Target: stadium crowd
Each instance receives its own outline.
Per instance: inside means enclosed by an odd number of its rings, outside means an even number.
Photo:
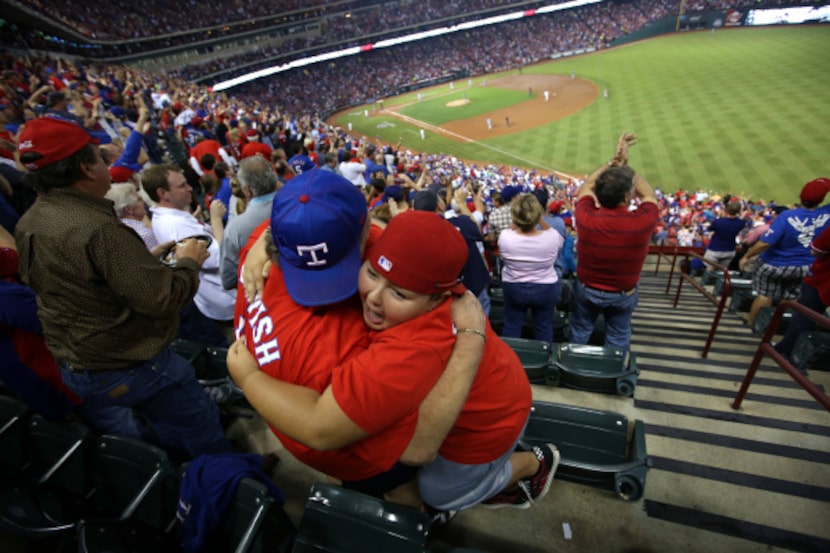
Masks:
[[[521,1],[508,4],[491,0],[476,3],[398,0],[389,2],[365,2],[343,1],[334,3],[312,2],[283,2],[281,11],[274,13],[273,3],[253,2],[242,7],[234,2],[219,2],[180,9],[159,1],[147,2],[139,11],[122,2],[102,7],[50,0],[21,3],[13,0],[9,3],[41,17],[45,14],[58,14],[54,22],[90,40],[76,39],[68,34],[64,39],[21,24],[0,26],[0,31],[6,44],[21,48],[39,49],[98,58],[114,58],[191,45],[193,50],[216,59],[240,57],[235,61],[210,62],[218,69],[236,67],[247,60],[247,54],[238,55],[239,47],[249,50],[257,43],[268,45],[262,48],[272,64],[340,47],[364,44],[370,36],[371,40],[463,22],[468,19],[536,8],[550,3],[541,1]],[[636,1],[606,7],[609,11],[630,13],[608,23],[607,36],[619,36],[618,32],[632,31],[657,18],[679,13],[681,0],[661,0],[657,2]],[[757,6],[754,2],[717,0],[712,2],[685,3],[684,12]],[[789,0],[768,0],[764,5],[793,5]],[[260,32],[253,40],[249,33],[255,30]],[[296,33],[303,34],[300,38],[291,37]],[[202,76],[213,71],[201,71]]]
[[[342,242],[358,268],[367,208],[375,222],[373,239],[381,252],[360,268],[360,297],[367,305],[357,323],[374,321],[372,339],[360,337],[350,347],[387,349],[390,361],[408,346],[417,360],[428,350],[424,334],[435,320],[458,323],[448,298],[460,292],[460,267],[475,259],[483,275],[472,296],[478,300],[469,324],[456,324],[459,344],[473,338],[486,374],[511,373],[509,398],[492,381],[475,383],[495,406],[496,397],[516,409],[498,447],[470,455],[463,437],[454,458],[431,457],[467,477],[471,497],[434,500],[440,514],[480,503],[526,508],[547,492],[560,458],[554,445],[514,452],[528,416],[532,394],[520,364],[479,315],[487,312],[490,277],[499,277],[498,250],[514,253],[505,270],[506,333],[520,334],[524,314],[546,290],[536,337],[553,341],[550,314],[563,295],[562,281],[578,270],[573,299],[581,322],[580,343],[586,343],[599,313],[605,316],[608,344],[627,350],[640,273],[650,242],[706,247],[711,239],[710,225],[728,213],[744,221],[740,241],[774,223],[779,206],[773,201],[725,196],[710,190],[655,190],[626,163],[636,136],[623,134],[612,158],[584,180],[560,174],[428,154],[374,141],[327,123],[323,117],[336,109],[391,94],[404,85],[464,71],[473,76],[521,66],[565,50],[602,46],[677,8],[675,1],[596,5],[457,34],[312,66],[241,87],[231,96],[192,84],[194,66],[164,76],[120,66],[36,54],[1,53],[0,87],[0,267],[17,294],[30,285],[27,307],[32,320],[39,306],[43,325],[29,329],[46,337],[29,345],[55,354],[47,375],[70,409],[77,409],[98,430],[154,440],[191,457],[234,451],[221,429],[218,411],[201,390],[189,365],[167,348],[172,338],[210,337],[212,345],[227,346],[236,324],[256,342],[266,319],[306,333],[323,308],[356,294],[337,271],[324,286],[314,277],[292,273],[293,250]],[[250,352],[281,377],[281,361],[266,342],[232,345],[229,366],[240,387],[261,401],[251,401],[282,439],[291,440],[312,466],[339,467],[325,452],[352,445],[315,436],[294,438],[290,412],[276,415],[269,397],[301,397],[262,377],[241,354]],[[262,296],[248,305],[236,287],[248,236],[266,219],[273,235],[269,256],[281,260]],[[334,223],[297,225],[327,234],[320,242],[299,240],[287,229],[317,183],[339,198],[326,207],[353,211]],[[331,402],[330,388],[378,384],[359,382],[360,370],[340,380],[337,371],[314,382],[293,382]],[[403,25],[407,17],[384,3],[384,13],[342,26],[345,37],[366,32],[361,26]],[[333,423],[353,440],[372,439],[358,404]],[[428,18],[459,11],[463,2],[401,2],[399,6]],[[165,2],[150,2],[141,20],[123,22],[159,28],[159,17],[175,29],[183,20],[165,17]],[[443,333],[440,355],[431,359],[436,378],[451,367],[456,331]],[[386,289],[424,310],[389,312],[371,305]],[[101,34],[102,11],[68,2],[64,15],[82,13],[90,33]],[[553,244],[553,255],[530,268],[523,255],[529,244]],[[440,225],[430,249],[405,247],[413,232]],[[314,330],[324,339],[354,318],[337,313]],[[358,482],[405,457],[410,447],[397,439],[395,457],[369,473],[348,473]],[[415,438],[418,405],[400,417]],[[822,201],[830,182],[814,185],[811,210]],[[209,21],[223,11],[211,5],[191,25]],[[487,424],[472,420],[490,432],[504,413],[501,405]],[[445,491],[445,478],[433,476],[435,497]],[[308,347],[300,353],[334,355],[328,348]],[[142,373],[162,372],[170,379],[145,381]],[[462,236],[433,214],[409,212],[440,212]],[[603,222],[609,214],[616,220],[610,232]],[[436,273],[412,277],[413,267]],[[348,362],[345,353],[324,367]],[[295,412],[315,412],[313,401]],[[62,323],[82,313],[77,326]],[[107,372],[125,380],[115,387]],[[14,233],[20,254],[7,241]],[[450,263],[434,261],[450,251]],[[383,408],[393,408],[381,389]],[[638,252],[622,251],[634,241]],[[430,389],[417,398],[427,403]]]

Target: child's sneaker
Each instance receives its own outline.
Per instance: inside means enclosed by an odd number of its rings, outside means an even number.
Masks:
[[[482,506],[489,509],[498,509],[506,507],[521,509],[527,509],[531,506],[531,502],[526,495],[523,489],[517,488],[511,491],[503,491],[486,500],[481,503]]]
[[[554,444],[546,444],[542,446],[533,446],[532,451],[540,462],[540,468],[534,476],[520,480],[518,483],[519,488],[526,494],[529,504],[541,499],[548,491],[560,461],[560,453]]]

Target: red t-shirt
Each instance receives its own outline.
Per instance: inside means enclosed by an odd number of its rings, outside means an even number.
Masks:
[[[803,281],[812,286],[817,290],[822,301],[826,305],[830,305],[830,227],[826,227],[811,243],[811,248],[818,256],[812,265],[810,273]]]
[[[587,286],[610,291],[621,291],[633,289],[639,281],[643,264],[647,255],[651,237],[659,218],[658,207],[655,203],[649,202],[642,203],[636,210],[630,211],[625,207],[609,209],[603,207],[595,208],[593,196],[583,196],[577,203],[575,210],[577,234],[577,273],[580,280]]]
[[[492,462],[510,448],[519,437],[529,417],[532,404],[532,391],[525,371],[517,355],[493,330],[487,321],[487,340],[477,374],[460,415],[439,450],[443,457],[454,462],[468,464],[480,464]]]
[[[374,333],[369,351],[334,371],[332,389],[339,406],[355,423],[368,432],[376,431],[382,423],[377,413],[383,413],[389,417],[402,417],[408,410],[417,409],[442,373],[452,352],[455,341],[450,310],[451,302],[447,300],[436,309],[390,329]],[[461,412],[439,451],[442,457],[454,462],[468,464],[485,464],[495,460],[511,447],[520,435],[530,413],[532,398],[530,385],[521,363],[514,351],[494,333],[488,323],[486,344],[476,377]],[[402,453],[411,438],[411,434],[400,436],[395,448]]]
[[[309,308],[295,304],[289,296],[280,270],[274,267],[268,279],[261,299],[247,306],[242,291],[238,293],[237,308],[235,314],[237,329],[247,337],[248,347],[256,358],[263,372],[281,380],[310,388],[322,393],[329,385],[333,368],[343,359],[354,356],[368,347],[368,331],[362,319],[361,310],[347,302],[323,308]],[[386,447],[380,436],[374,436],[339,449],[319,452],[303,445],[271,426],[272,430],[286,448],[302,462],[328,475],[347,481],[364,479],[389,469],[398,458],[384,464]]]
[[[201,167],[201,159],[205,154],[209,154],[213,155],[217,163],[223,162],[220,152],[221,144],[215,140],[207,139],[199,142],[190,149],[190,155],[195,158]]]

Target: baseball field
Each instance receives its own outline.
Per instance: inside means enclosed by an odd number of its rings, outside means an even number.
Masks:
[[[392,144],[401,139],[405,148],[428,153],[451,154],[467,160],[518,166],[582,177],[611,156],[620,131],[634,132],[640,137],[629,162],[655,186],[671,192],[677,188],[710,190],[787,203],[797,201],[800,186],[817,176],[830,176],[830,25],[816,26],[748,28],[673,34],[614,49],[529,66],[522,69],[432,87],[383,101],[383,110],[376,104],[354,108],[336,115],[334,121],[344,127],[351,123],[354,131]]]

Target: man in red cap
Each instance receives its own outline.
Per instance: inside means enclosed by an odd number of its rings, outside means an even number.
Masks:
[[[761,308],[771,306],[774,301],[785,299],[798,299],[800,287],[814,260],[810,250],[810,244],[830,223],[830,203],[820,207],[830,187],[830,178],[817,178],[804,185],[800,194],[801,206],[781,213],[773,222],[770,227],[740,260],[739,266],[743,271],[751,258],[758,256],[753,273],[753,290],[757,294],[750,309],[748,325],[752,327]]]
[[[178,329],[178,313],[197,292],[199,268],[208,256],[204,244],[191,239],[177,247],[178,267],[169,269],[152,256],[139,236],[118,220],[111,201],[105,198],[112,180],[95,140],[77,124],[53,118],[43,118],[30,121],[21,133],[18,148],[21,163],[29,170],[25,181],[39,192],[37,200],[19,221],[15,235],[21,262],[20,279],[35,291],[46,344],[59,363],[64,384],[85,402],[83,409],[88,420],[100,431],[140,438],[141,434],[131,412],[135,410],[148,421],[161,445],[194,455],[232,451],[219,422],[218,410],[195,378],[192,366],[168,348]]]

